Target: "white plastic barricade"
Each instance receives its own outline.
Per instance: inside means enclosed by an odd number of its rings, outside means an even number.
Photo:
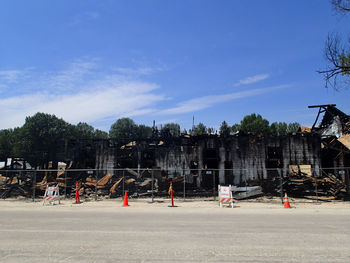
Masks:
[[[224,186],[218,185],[219,203],[221,209],[223,204],[223,203],[231,205],[232,209],[234,207],[233,205],[233,201],[232,194],[231,185],[227,186]]]
[[[60,205],[59,185],[53,186],[49,186],[47,185],[43,199],[43,201],[42,205],[44,205],[46,201],[47,201],[53,205],[54,205],[55,200],[57,199]]]

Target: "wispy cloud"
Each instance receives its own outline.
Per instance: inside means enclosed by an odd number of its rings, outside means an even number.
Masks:
[[[76,123],[80,121],[93,122],[108,117],[116,119],[122,116],[131,116],[140,115],[153,112],[152,106],[159,101],[164,100],[164,96],[153,93],[159,87],[153,84],[135,82],[114,85],[108,88],[98,89],[91,88],[87,90],[79,92],[73,95],[60,95],[62,96],[53,95],[47,92],[43,93],[38,93],[12,97],[4,99],[0,99],[0,110],[3,116],[0,128],[5,128],[17,126],[23,123],[25,116],[30,116],[38,112],[42,112],[54,114],[64,119],[69,122]]]
[[[154,83],[133,80],[114,73],[108,73],[108,71],[99,71],[99,65],[95,60],[91,59],[73,61],[62,70],[46,72],[32,72],[27,81],[16,84],[23,87],[20,93],[15,89],[11,89],[6,85],[0,85],[6,90],[6,96],[0,97],[0,112],[2,112],[2,120],[0,124],[0,129],[13,127],[22,125],[26,116],[30,116],[38,112],[43,112],[53,114],[70,122],[75,123],[81,121],[89,122],[90,123],[109,118],[115,120],[118,118],[126,116],[130,117],[135,116],[149,114],[156,111],[155,106],[158,102],[167,99],[159,90],[159,86]]]
[[[4,70],[0,71],[0,81],[4,81],[10,83],[14,83],[18,81],[24,74],[25,71],[19,70]]]
[[[4,92],[7,88],[8,90],[8,86],[4,84],[0,84],[0,93]]]
[[[73,26],[81,24],[85,22],[93,21],[96,20],[100,18],[100,14],[97,12],[91,11],[88,11],[81,13],[74,16],[67,24],[71,26]]]
[[[235,86],[246,85],[256,83],[266,79],[270,77],[270,75],[268,74],[259,74],[257,75],[253,76],[242,79],[238,81],[239,82],[234,85]]]
[[[136,76],[143,75],[148,75],[163,71],[165,71],[167,68],[164,66],[161,66],[157,67],[140,67],[136,68],[124,67],[120,67],[114,68],[114,72],[115,71],[122,74],[131,75],[138,75]]]
[[[238,99],[255,96],[276,90],[286,88],[290,85],[281,85],[279,86],[272,87],[261,89],[255,89],[220,95],[215,95],[205,96],[188,100],[180,103],[175,107],[166,109],[159,112],[159,114],[182,114],[202,110],[213,106],[217,104],[233,100]]]
[[[158,67],[146,66],[132,68],[128,67],[105,69],[98,59],[84,58],[65,64],[61,70],[41,72],[32,69],[25,72],[26,78],[22,77],[25,70],[6,70],[0,71],[0,110],[2,117],[0,124],[0,129],[21,126],[24,122],[26,116],[31,116],[37,112],[43,112],[55,115],[69,122],[74,123],[81,121],[96,124],[107,129],[113,121],[121,117],[130,117],[152,115],[163,116],[165,120],[175,119],[177,114],[191,113],[205,109],[224,102],[258,95],[287,87],[286,85],[260,89],[254,89],[219,95],[215,94],[191,99],[181,102],[170,100],[164,92],[156,83],[145,81],[140,77],[166,70],[166,67]],[[168,108],[160,108],[167,101]]]
[[[95,59],[81,59],[72,62],[66,65],[64,70],[53,72],[48,72],[39,78],[40,86],[45,86],[55,92],[72,91],[76,90],[77,87],[79,87],[93,76],[97,74],[96,72],[98,65]]]
[[[101,15],[97,12],[90,11],[86,12],[84,14],[85,17],[91,20],[94,20],[99,18],[100,16]]]

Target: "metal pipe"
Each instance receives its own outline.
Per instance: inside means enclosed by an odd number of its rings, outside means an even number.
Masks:
[[[33,183],[33,194],[32,198],[33,202],[35,202],[36,188],[36,170],[33,175],[33,181],[32,179]]]
[[[151,172],[152,178],[152,204],[154,201],[154,172],[153,168]]]
[[[247,187],[248,187],[247,184],[247,172],[248,172],[246,168],[245,178],[245,182],[246,190],[245,195],[246,193],[246,199],[248,194]]]
[[[316,174],[316,181],[314,182],[316,182],[315,186],[316,192],[316,203],[318,203],[318,179]]]
[[[124,196],[125,190],[125,170],[123,170],[123,181],[122,190],[123,188],[122,193],[122,198]]]
[[[186,184],[185,170],[183,168],[183,175],[184,179],[183,182],[183,201],[185,201],[186,197],[185,198]]]
[[[216,186],[215,188],[216,183],[215,176],[217,171],[214,170],[213,173],[213,193],[214,201],[216,201],[216,192],[215,194]]]
[[[98,171],[96,171],[96,177],[95,192],[95,201],[97,201],[97,191],[98,177]]]
[[[278,168],[278,170],[280,177],[280,190],[281,202],[283,205],[283,180],[282,173],[280,168]]]
[[[64,194],[66,200],[67,198],[67,171],[64,171],[65,181]]]

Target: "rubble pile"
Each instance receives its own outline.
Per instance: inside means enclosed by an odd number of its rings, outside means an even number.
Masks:
[[[158,170],[135,170],[127,168],[125,169],[116,171],[113,173],[104,173],[101,171],[92,171],[84,170],[78,171],[70,170],[62,171],[48,170],[39,172],[37,171],[31,171],[0,173],[0,199],[21,197],[32,198],[35,191],[36,197],[43,196],[47,185],[51,186],[55,185],[59,186],[60,195],[75,198],[76,183],[78,180],[79,190],[79,195],[83,198],[90,199],[94,199],[98,197],[107,198],[114,198],[123,196],[126,190],[131,197],[151,196],[153,190],[153,194],[160,197],[167,197],[170,183],[173,183],[174,194],[182,197],[184,188],[188,197],[199,196],[211,196],[216,195],[214,186],[208,187],[197,188],[193,182],[184,181],[184,176],[178,176],[170,178],[167,172]],[[152,186],[152,176],[153,178],[153,188]]]
[[[29,197],[31,193],[32,185],[31,175],[25,174],[18,174],[15,176],[16,175],[12,175],[6,176],[0,175],[0,198],[4,199],[9,197],[12,196],[20,196]]]
[[[344,182],[333,174],[324,172],[318,177],[313,177],[306,173],[300,172],[298,173],[290,173],[288,177],[283,178],[282,187],[283,187],[283,191],[288,193],[288,195],[310,198],[314,199],[316,195],[318,199],[323,200],[321,199],[327,200],[338,199],[342,197],[346,194],[346,186]],[[275,189],[279,192],[281,190]]]
[[[88,174],[86,171],[78,172],[72,171],[64,172],[46,171],[40,174],[35,174],[35,172],[12,172],[0,174],[0,198],[5,199],[5,198],[22,196],[28,198],[32,197],[34,189],[37,196],[43,196],[47,185],[58,185],[62,196],[74,197],[75,191],[75,183],[78,181],[80,196],[87,198],[99,196],[106,198],[112,198],[121,196],[124,194],[123,190],[127,191],[135,197],[152,194],[152,175],[150,170],[143,170],[138,172],[131,169],[126,169],[123,171],[118,171],[114,174],[110,173],[103,174],[99,173],[97,175],[93,173]],[[160,171],[154,171],[153,176],[153,193],[160,195],[166,195],[171,180],[178,190],[183,183],[183,178],[174,178],[170,179],[166,175],[162,175]]]

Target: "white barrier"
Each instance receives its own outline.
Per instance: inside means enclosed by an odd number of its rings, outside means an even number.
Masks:
[[[221,209],[224,203],[227,204],[231,205],[232,209],[234,207],[233,202],[232,194],[231,185],[227,186],[222,186],[218,185],[219,203]]]
[[[58,185],[54,186],[51,186],[51,187],[47,185],[43,199],[43,201],[42,205],[45,205],[46,200],[47,201],[53,205],[54,205],[55,200],[57,199],[60,205],[60,200],[59,189]]]

